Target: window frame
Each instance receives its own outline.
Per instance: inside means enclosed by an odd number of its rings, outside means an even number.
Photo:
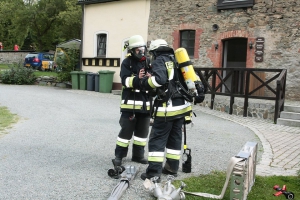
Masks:
[[[107,34],[101,33],[99,34],[97,34],[97,53],[96,51],[97,55],[95,56],[100,57],[106,57],[107,51]],[[101,41],[101,36],[104,36],[103,39],[104,40],[106,41]],[[98,53],[101,51],[105,51],[104,52],[103,54]],[[105,46],[102,46],[103,45]]]
[[[254,7],[252,6],[256,3],[255,2],[254,0],[218,0],[217,3],[217,8],[218,10],[225,9],[241,8],[250,7]]]
[[[94,49],[94,53],[95,57],[99,58],[103,58],[107,57],[108,45],[108,32],[104,31],[98,31],[100,32],[96,32],[94,38],[94,42],[95,40],[94,45],[95,43]],[[105,54],[101,55],[98,55],[99,48],[98,47],[98,35],[102,35],[100,34],[106,35],[105,50]]]
[[[195,57],[194,53],[195,54],[195,44],[196,34],[196,30],[190,29],[186,29],[184,30],[180,30],[179,33],[180,40],[179,42],[179,46],[184,48],[186,49],[188,54],[190,58],[194,58]],[[183,41],[184,40],[186,41],[190,42],[188,41],[193,41],[193,47],[185,47],[182,45]],[[183,39],[182,36],[183,38],[183,32],[189,32],[189,34],[188,39]],[[191,37],[190,39],[190,32],[194,31],[192,32],[194,32],[194,36],[193,40]],[[192,51],[193,53],[191,54],[189,54],[190,51],[188,50],[192,49],[191,53]]]

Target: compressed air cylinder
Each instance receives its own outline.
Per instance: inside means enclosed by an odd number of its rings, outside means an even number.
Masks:
[[[200,81],[200,79],[196,74],[194,70],[194,68],[191,62],[187,52],[185,48],[178,48],[175,52],[175,57],[179,65],[179,67],[183,75],[185,81],[188,87],[188,89],[193,90],[195,89],[195,82]]]

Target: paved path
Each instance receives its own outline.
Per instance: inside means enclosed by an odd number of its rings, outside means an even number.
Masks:
[[[114,150],[117,134],[119,130],[119,105],[120,97],[116,95],[77,90],[71,90],[52,87],[38,86],[20,86],[0,84],[0,106],[7,106],[11,112],[19,115],[21,120],[0,139],[0,199],[107,199],[118,180],[111,179],[107,175],[107,170],[112,167],[111,160]],[[251,118],[238,117],[201,107],[195,105],[194,110],[197,115],[193,120],[195,124],[193,128],[188,127],[188,145],[192,150],[193,161],[192,166],[192,173],[187,174],[180,171],[177,179],[209,173],[214,170],[226,170],[229,159],[238,153],[247,141],[257,142],[259,146],[257,173],[263,175],[279,174],[294,175],[298,165],[292,162],[299,162],[299,129],[275,125],[270,122],[265,122]],[[143,188],[140,173],[122,199],[152,199],[150,194]],[[138,166],[143,173],[146,169],[146,165],[138,165],[130,161],[131,155],[130,149],[128,156],[125,160],[125,164]],[[167,178],[162,176],[163,181]]]
[[[194,107],[198,110],[201,110],[202,112],[229,120],[247,127],[254,131],[261,141],[263,146],[264,152],[261,160],[257,166],[257,175],[296,175],[298,169],[300,170],[300,127],[292,127],[274,124],[272,121],[265,120],[261,120],[254,118],[250,118],[232,115],[228,114],[202,107]],[[293,105],[300,106],[298,103],[288,101],[285,105]]]

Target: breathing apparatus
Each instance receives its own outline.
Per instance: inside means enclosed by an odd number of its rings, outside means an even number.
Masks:
[[[193,96],[197,96],[199,92],[200,93],[204,93],[204,89],[201,81],[198,75],[195,73],[194,68],[191,61],[185,48],[178,48],[175,52],[175,57],[178,63],[178,65],[183,76],[185,82],[188,88],[189,92],[191,92]]]
[[[130,37],[128,43],[125,43],[123,50],[125,50],[127,48],[129,53],[137,60],[140,61],[145,61],[146,59],[146,55],[145,57],[146,51],[146,45],[142,36],[138,35],[135,35]]]

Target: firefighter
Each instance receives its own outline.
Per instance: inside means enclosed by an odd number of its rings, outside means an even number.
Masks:
[[[144,156],[144,148],[146,144],[149,131],[150,119],[150,109],[152,101],[152,98],[147,90],[142,90],[140,87],[140,80],[152,75],[151,74],[151,69],[149,66],[149,59],[146,58],[146,45],[141,35],[135,35],[130,37],[127,46],[124,46],[128,49],[129,55],[122,61],[120,75],[122,84],[121,105],[120,104],[121,116],[119,122],[121,129],[118,135],[115,151],[115,158],[111,161],[113,161],[114,166],[121,166],[122,162],[122,158],[126,157],[128,152],[128,148],[133,135],[132,154],[132,161],[144,164],[148,163],[147,159]]]
[[[145,180],[147,178],[149,179],[155,176],[159,177],[158,181],[160,181],[161,173],[176,176],[179,168],[179,162],[181,153],[182,137],[182,128],[185,118],[191,117],[192,111],[191,103],[186,101],[180,93],[175,82],[178,70],[175,68],[174,57],[174,53],[173,49],[169,47],[166,41],[162,39],[158,39],[151,42],[149,49],[150,57],[151,55],[152,76],[146,79],[141,80],[141,87],[149,90],[156,89],[156,93],[157,95],[154,101],[153,112],[154,121],[152,127],[149,138],[148,147],[149,152],[148,159],[149,164],[146,170],[146,173],[141,173],[141,179]],[[164,157],[166,157],[166,161],[163,167]],[[199,102],[196,99],[194,103]],[[165,148],[166,150],[166,156],[165,153]]]

